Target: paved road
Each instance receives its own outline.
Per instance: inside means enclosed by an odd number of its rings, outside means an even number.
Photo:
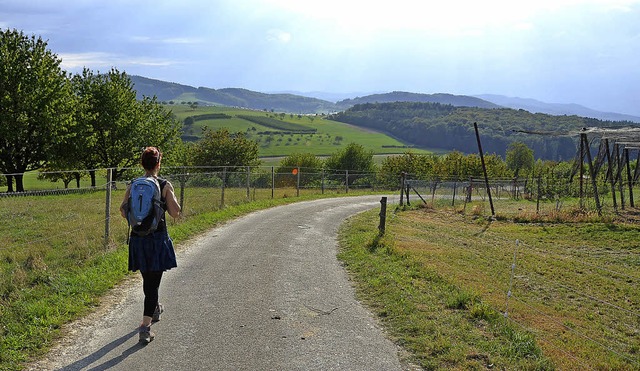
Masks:
[[[166,310],[162,320],[153,326],[157,338],[147,346],[139,345],[136,328],[139,323],[142,306],[141,280],[137,276],[121,286],[99,311],[71,327],[71,335],[50,353],[46,360],[34,365],[32,369],[86,370],[402,370],[398,348],[386,338],[370,313],[356,300],[346,273],[335,257],[337,245],[336,234],[338,227],[345,218],[358,212],[379,206],[380,196],[366,196],[304,202],[257,212],[215,229],[180,249],[178,255],[178,268],[165,273],[159,294]]]

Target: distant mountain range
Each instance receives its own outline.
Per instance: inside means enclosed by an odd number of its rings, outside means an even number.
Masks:
[[[140,100],[143,96],[156,96],[159,101],[179,103],[186,102],[197,102],[201,104],[232,106],[251,109],[305,114],[328,113],[343,111],[357,104],[399,102],[429,102],[469,107],[488,108],[504,108],[521,109],[534,113],[543,113],[553,115],[573,115],[611,121],[627,121],[640,123],[640,117],[616,113],[596,111],[577,104],[558,104],[541,102],[536,100],[487,94],[472,96],[445,94],[424,94],[398,91],[373,94],[339,100],[346,95],[319,92],[301,93],[294,92],[276,93],[262,93],[240,88],[215,89],[203,87],[195,87],[133,75],[129,76]]]
[[[547,103],[532,99],[529,99],[488,94],[476,95],[475,97],[489,101],[501,106],[516,109],[523,109],[532,113],[543,113],[553,115],[574,115],[611,121],[628,121],[640,123],[640,117],[617,113],[597,111],[577,104],[569,104]]]

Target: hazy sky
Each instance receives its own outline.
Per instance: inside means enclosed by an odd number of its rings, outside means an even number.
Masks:
[[[578,103],[597,110],[640,115],[640,0],[539,0],[531,1],[509,0],[460,1],[454,0],[205,0],[130,0],[0,0],[0,28],[15,28],[48,40],[49,48],[61,58],[64,70],[77,73],[85,66],[95,71],[105,72],[114,67],[131,75],[139,75],[199,87],[219,88],[238,87],[265,92],[284,91],[350,93],[357,94],[398,90],[421,93],[496,94],[536,99],[552,103]]]

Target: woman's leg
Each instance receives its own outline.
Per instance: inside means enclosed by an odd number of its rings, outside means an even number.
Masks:
[[[159,288],[163,273],[162,271],[156,271],[152,272],[142,272],[143,282],[144,301],[143,320],[143,325],[148,327],[151,323],[155,309],[158,304]]]

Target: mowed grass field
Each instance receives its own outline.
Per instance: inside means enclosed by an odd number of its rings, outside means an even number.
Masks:
[[[362,145],[366,150],[371,151],[376,155],[401,154],[409,150],[418,153],[432,153],[431,149],[407,148],[406,144],[385,134],[329,120],[319,115],[315,116],[288,114],[282,116],[277,113],[213,106],[203,106],[193,109],[186,105],[172,105],[166,107],[172,110],[177,119],[183,122],[187,117],[213,113],[222,113],[232,117],[230,118],[201,120],[194,123],[188,135],[200,136],[204,127],[214,130],[225,128],[232,132],[246,132],[249,138],[259,143],[259,157],[276,157],[287,156],[293,153],[310,153],[320,156],[328,156],[353,142]],[[311,129],[316,129],[316,133],[294,134],[289,134],[273,128],[260,125],[238,117],[240,115],[247,115],[265,117],[275,117],[279,120],[305,126]],[[271,132],[271,134],[259,134],[262,132]]]
[[[341,259],[356,282],[359,297],[376,313],[395,340],[411,351],[414,362],[425,369],[570,370],[640,370],[640,232],[635,209],[616,219],[583,218],[575,209],[552,217],[553,221],[539,219],[534,222],[525,215],[512,219],[501,217],[493,219],[480,214],[481,204],[468,205],[466,211],[445,206],[395,210],[389,217],[385,237],[379,237],[376,230],[378,221],[376,210],[356,216],[341,230]],[[514,215],[528,202],[513,202],[510,213]]]

